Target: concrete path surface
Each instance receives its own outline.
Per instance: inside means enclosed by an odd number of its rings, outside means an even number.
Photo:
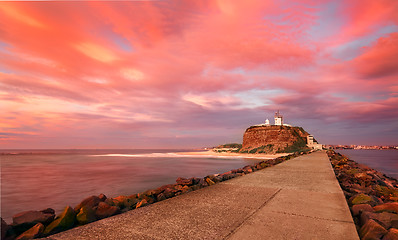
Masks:
[[[331,165],[325,152],[317,152],[292,159],[278,165],[192,192],[109,218],[63,232],[48,238],[54,239],[251,239],[335,239],[342,240],[359,239],[344,196],[335,177]]]

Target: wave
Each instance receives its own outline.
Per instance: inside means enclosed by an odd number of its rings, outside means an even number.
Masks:
[[[96,157],[100,156],[107,157],[140,157],[155,158],[153,157],[162,158],[177,158],[175,157],[182,158],[214,158],[237,159],[247,158],[254,159],[273,159],[273,157],[253,156],[231,156],[203,155],[195,155],[187,154],[167,153],[151,153],[147,154],[109,154],[93,155],[89,155]]]

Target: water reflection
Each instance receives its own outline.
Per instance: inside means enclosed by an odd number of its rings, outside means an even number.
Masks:
[[[58,213],[67,205],[74,206],[87,196],[103,193],[109,197],[114,197],[120,195],[128,195],[158,187],[165,184],[174,183],[177,177],[203,177],[210,174],[221,173],[260,161],[262,159],[223,158],[181,156],[175,155],[166,157],[152,154],[149,150],[135,150],[116,154],[122,154],[145,155],[132,157],[107,154],[115,154],[114,152],[90,152],[84,149],[85,153],[56,153],[12,155],[1,155],[1,194],[2,216],[9,224],[13,214],[28,210],[40,210],[50,207],[55,209]]]

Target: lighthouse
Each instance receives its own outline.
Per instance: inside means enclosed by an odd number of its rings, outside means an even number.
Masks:
[[[277,126],[281,126],[285,125],[283,123],[283,116],[279,113],[279,109],[275,114],[275,118],[274,116],[275,121],[275,125]]]

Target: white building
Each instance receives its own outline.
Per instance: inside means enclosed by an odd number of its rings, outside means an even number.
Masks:
[[[275,121],[275,125],[277,126],[281,126],[285,125],[283,123],[283,116],[279,113],[279,109],[275,114],[275,118],[274,116]]]
[[[265,121],[265,125],[268,126],[270,126],[270,122],[269,119],[266,119]]]
[[[322,144],[320,144],[315,140],[314,139],[313,135],[308,135],[307,138],[307,146],[313,149],[318,150],[322,150]]]

